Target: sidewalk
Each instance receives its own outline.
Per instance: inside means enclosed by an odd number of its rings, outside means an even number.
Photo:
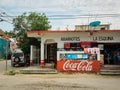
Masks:
[[[57,74],[57,70],[56,69],[46,68],[41,68],[37,66],[29,66],[31,67],[27,67],[25,68],[20,70],[19,72],[23,74]]]

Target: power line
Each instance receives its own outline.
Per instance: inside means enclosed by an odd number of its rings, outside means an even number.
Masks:
[[[87,18],[101,18],[114,17],[112,18],[120,17],[120,15],[108,15],[110,16],[106,15],[93,15],[95,16],[90,15],[82,16],[83,15],[79,16],[79,15],[74,16],[70,15],[72,16],[67,15],[63,16],[61,15],[57,15],[59,16],[52,16],[54,17],[50,16],[50,18],[48,15],[48,18],[53,20],[57,20],[70,19],[74,19]]]
[[[54,20],[59,20],[72,19],[86,18],[90,18],[88,19],[93,18],[100,18],[113,17],[113,18],[120,17],[120,14],[83,14],[79,15],[75,14],[67,14],[63,15],[65,14],[61,15],[60,14],[58,15],[50,15],[46,16],[49,18],[47,19]],[[7,12],[2,12],[1,11],[0,16],[3,20],[8,22],[13,21],[11,19],[18,17],[19,16],[11,16],[6,13]],[[6,20],[6,19],[7,19],[8,20]]]
[[[80,18],[93,17],[97,17],[95,16],[102,17],[116,17],[120,16],[120,14],[84,14],[80,15],[74,14],[73,15],[69,14],[62,15],[58,14],[60,15],[48,15],[46,16],[50,18],[57,17],[79,17],[77,18],[81,17]],[[0,14],[0,17],[11,17],[9,18],[19,17],[17,16],[11,16],[7,14],[4,12],[4,15]]]
[[[1,19],[0,17],[1,22],[4,21],[9,23],[12,24],[12,19],[14,18],[10,18],[8,14],[5,12],[1,12],[0,15]]]
[[[14,24],[8,20],[7,20],[0,18],[0,22],[4,22],[3,21],[7,22],[11,24]]]

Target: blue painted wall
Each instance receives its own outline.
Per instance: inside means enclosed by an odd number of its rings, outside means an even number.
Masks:
[[[6,40],[2,38],[0,38],[0,58],[4,58],[6,55],[6,48],[9,52],[9,42]]]

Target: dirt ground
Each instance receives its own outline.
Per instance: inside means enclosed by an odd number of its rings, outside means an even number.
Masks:
[[[72,74],[61,73],[57,74],[33,74],[29,75],[17,74],[14,76],[5,75],[1,74],[0,77],[0,90],[120,90],[120,76],[103,76],[95,74]]]

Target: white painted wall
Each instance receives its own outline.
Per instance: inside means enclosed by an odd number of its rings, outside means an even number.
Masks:
[[[100,40],[96,40],[96,42],[104,42],[102,43],[111,42],[120,42],[120,33],[118,32],[113,32],[115,33],[111,32],[113,33],[109,32],[110,33],[106,32],[107,33],[103,32],[94,32],[93,35],[89,35],[91,34],[88,32],[70,32],[66,33],[68,32],[63,33],[57,32],[59,33],[44,33],[42,36],[41,40],[43,43],[48,39],[52,39],[56,42],[58,43],[58,48],[63,48],[64,47],[64,43],[67,42],[77,42],[92,41],[93,43],[93,40],[94,42],[93,37],[97,37],[99,39],[99,37],[103,36],[101,37],[113,37],[114,40],[101,40],[103,41]],[[61,37],[80,37],[80,41],[61,41]]]
[[[67,42],[81,42],[88,41],[88,42],[92,41],[93,43],[94,39],[93,41],[93,37],[97,37],[98,39],[98,40],[95,41],[96,42],[109,43],[109,42],[114,43],[119,42],[120,44],[120,33],[118,32],[94,32],[93,35],[90,35],[90,32],[50,32],[46,33],[43,33],[41,36],[41,60],[44,60],[44,47],[45,41],[49,39],[53,39],[55,43],[56,41],[57,45],[57,48],[64,48],[64,43]],[[61,37],[79,37],[80,39],[80,41],[61,41]],[[103,41],[99,40],[99,38],[100,37],[102,37],[100,36],[105,37],[113,37],[113,40],[101,40]]]
[[[37,52],[36,47],[37,46],[31,45],[31,46],[30,50],[31,48],[30,53],[30,60],[33,61],[31,60],[36,60],[37,56],[36,58],[37,53],[36,50]]]

